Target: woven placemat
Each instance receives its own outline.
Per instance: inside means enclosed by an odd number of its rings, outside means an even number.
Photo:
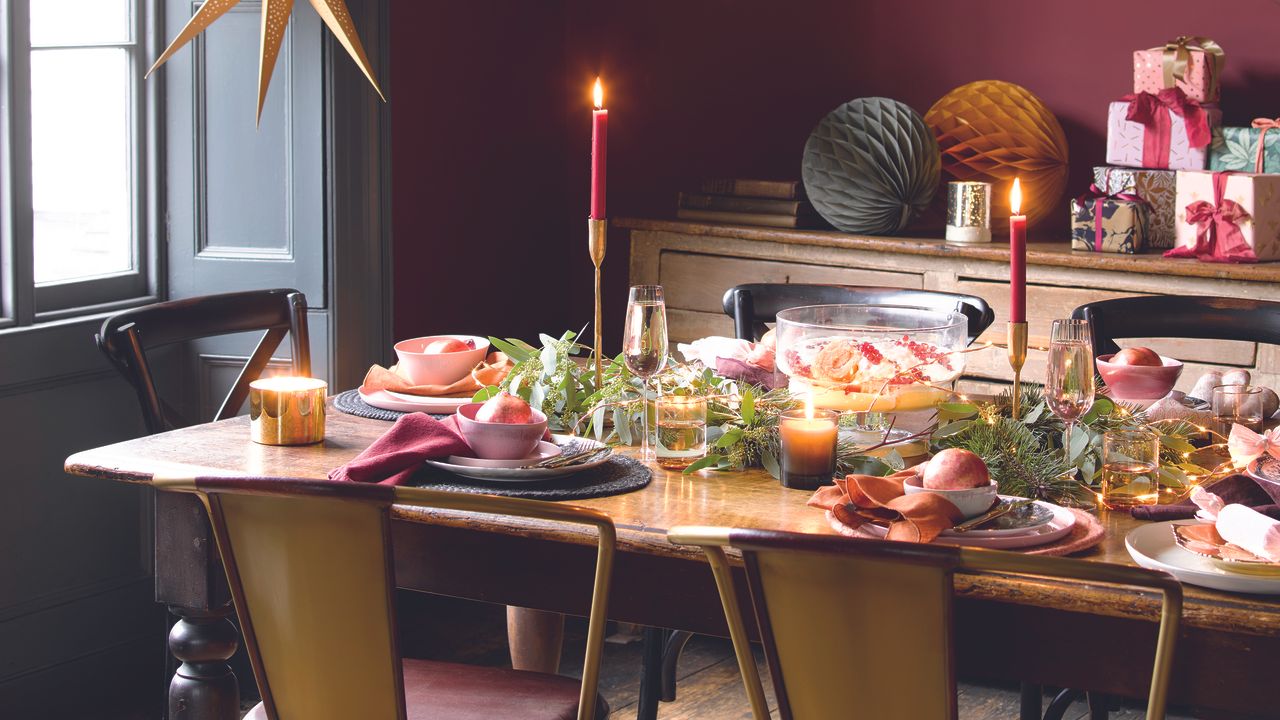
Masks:
[[[393,422],[402,416],[409,413],[382,409],[370,405],[363,400],[358,389],[342,392],[334,397],[334,407],[344,413],[360,417]],[[438,418],[446,417],[446,415],[431,415]]]
[[[518,484],[498,482],[488,482],[461,477],[429,466],[415,477],[415,485],[433,490],[437,490],[544,500],[572,500],[616,495],[642,489],[652,481],[653,473],[648,467],[629,457],[615,455],[600,466],[559,479],[533,484]]]

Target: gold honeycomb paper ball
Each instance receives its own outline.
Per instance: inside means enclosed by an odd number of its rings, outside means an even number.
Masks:
[[[1023,195],[1022,213],[1028,216],[1028,224],[1033,225],[1057,211],[1067,183],[1068,167],[1068,145],[1063,129],[1055,116],[1036,95],[1021,86],[1003,81],[987,80],[969,83],[953,90],[937,101],[924,117],[925,121],[933,131],[940,148],[943,172],[959,180],[985,181],[993,184],[991,213],[993,225],[1007,227],[1010,188],[1015,177],[1020,178]]]

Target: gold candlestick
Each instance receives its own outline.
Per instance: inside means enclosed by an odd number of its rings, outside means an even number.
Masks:
[[[602,348],[602,327],[601,268],[606,254],[607,234],[607,220],[590,218],[588,222],[589,249],[594,268],[594,324],[595,389],[599,390],[603,383]]]
[[[1027,357],[1028,341],[1028,327],[1026,322],[1008,322],[1007,327],[1007,352],[1009,361],[1014,373],[1012,396],[1012,415],[1014,419],[1020,419],[1020,376]]]

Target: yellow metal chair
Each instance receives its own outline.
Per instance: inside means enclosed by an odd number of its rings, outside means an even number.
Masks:
[[[953,575],[957,572],[992,572],[1075,579],[1151,589],[1162,593],[1162,609],[1146,717],[1162,719],[1182,605],[1182,587],[1167,573],[1073,559],[1040,557],[1014,553],[754,530],[677,526],[667,534],[672,543],[702,546],[714,573],[754,718],[765,720],[770,714],[751,651],[725,548],[736,548],[742,554],[755,611],[782,718],[908,720],[955,718],[957,714],[952,625]]]
[[[608,713],[597,688],[616,535],[609,516],[589,509],[535,501],[375,485],[278,478],[157,478],[152,483],[161,490],[197,493],[208,511],[263,701],[248,717],[290,720],[532,718],[593,720]],[[594,526],[600,534],[582,682],[546,674],[406,659],[402,661],[397,651],[393,601],[395,588],[389,511],[392,504],[528,517]]]

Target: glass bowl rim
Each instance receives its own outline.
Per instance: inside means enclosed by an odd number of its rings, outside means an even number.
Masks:
[[[869,330],[877,332],[928,332],[949,330],[962,325],[967,331],[968,319],[963,313],[956,310],[940,310],[921,306],[855,303],[834,303],[797,306],[779,311],[775,316],[779,324],[785,320],[789,325],[818,329],[853,330]],[[905,328],[890,329],[884,328],[859,327],[840,324],[820,324],[784,318],[784,314],[816,308],[859,308],[893,310],[909,310],[920,311],[935,316],[948,316],[952,322],[929,327]]]

